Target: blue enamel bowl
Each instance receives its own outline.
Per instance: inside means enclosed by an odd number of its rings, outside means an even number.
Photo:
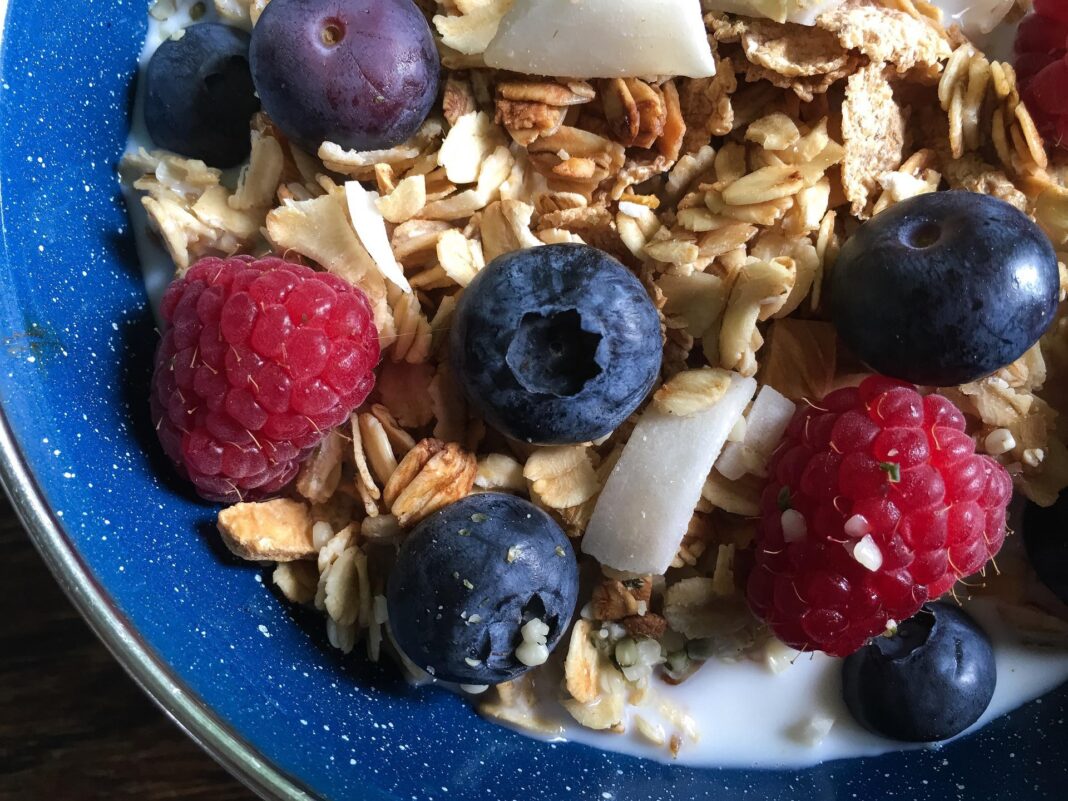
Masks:
[[[145,408],[155,334],[114,169],[127,133],[136,59],[146,31],[146,0],[0,0],[0,391],[2,478],[40,552],[91,625],[143,689],[210,754],[266,799],[495,799],[499,801],[753,799],[1064,799],[1068,778],[1065,718],[1068,690],[1062,689],[945,748],[837,762],[795,771],[695,769],[643,761],[571,744],[536,742],[478,719],[459,699],[441,691],[409,689],[389,671],[370,668],[325,647],[321,624],[275,596],[260,569],[229,557],[213,533],[214,510],[161,481]]]

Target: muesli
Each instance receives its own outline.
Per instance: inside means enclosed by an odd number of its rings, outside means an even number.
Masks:
[[[217,0],[207,19],[176,28],[145,71],[147,128],[159,148],[128,153],[121,166],[176,268],[161,310],[166,323],[152,403],[163,447],[204,497],[229,504],[218,514],[221,538],[242,559],[275,563],[274,584],[288,600],[322,610],[332,646],[392,656],[407,672],[464,687],[486,715],[536,731],[555,731],[534,691],[542,674],[574,721],[597,731],[626,728],[674,753],[697,734],[680,709],[655,723],[656,686],[685,681],[708,660],[763,660],[776,671],[807,649],[844,657],[846,704],[863,726],[895,740],[942,741],[975,723],[994,689],[989,639],[953,602],[992,595],[1012,625],[1034,641],[1065,644],[1066,576],[1039,575],[1016,550],[995,564],[1013,491],[1028,504],[1024,531],[1031,553],[1064,547],[1068,343],[1062,306],[1068,279],[1068,125],[1064,107],[1068,14],[1059,2],[988,2],[961,23],[926,0],[719,0]],[[918,648],[932,677],[954,635],[981,681],[919,693],[907,675],[872,687],[872,666]],[[1020,23],[1013,61],[989,58],[969,34]],[[159,0],[151,12],[165,26],[182,4]],[[804,736],[818,742],[830,725],[819,719]],[[932,708],[951,723],[929,727]]]

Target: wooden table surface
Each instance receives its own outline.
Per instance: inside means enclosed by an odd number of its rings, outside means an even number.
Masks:
[[[256,797],[229,776],[163,715],[122,670],[75,611],[49,573],[0,490],[0,801],[109,801],[175,799],[186,801],[250,801]]]

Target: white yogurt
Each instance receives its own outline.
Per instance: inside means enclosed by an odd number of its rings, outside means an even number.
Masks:
[[[677,687],[657,683],[656,692],[692,717],[700,739],[696,742],[685,739],[677,761],[688,765],[748,767],[804,766],[834,759],[872,755],[903,748],[902,744],[872,735],[853,721],[841,697],[840,660],[817,654],[800,656],[780,674],[775,674],[762,664],[750,661],[734,663],[710,661],[693,677]],[[995,644],[998,683],[991,704],[973,730],[1032,699],[1041,696],[1068,679],[1068,650],[1047,650],[1025,645],[1001,620],[992,602],[973,602],[966,607],[991,636]],[[551,716],[565,727],[564,739],[660,760],[666,759],[665,748],[649,744],[635,729],[635,714],[663,721],[654,711],[641,707],[631,710],[626,735],[595,733],[569,722],[565,713]],[[833,718],[834,725],[819,745],[808,745],[798,734],[813,718]],[[680,729],[665,721],[667,732]]]
[[[673,687],[654,679],[654,695],[689,716],[700,739],[685,738],[677,761],[699,766],[802,766],[839,758],[871,755],[902,748],[899,744],[872,735],[853,722],[840,697],[840,661],[819,654],[802,656],[777,676],[760,663],[748,661],[734,663],[712,660],[684,684]],[[1068,651],[1029,647],[1002,622],[992,601],[976,601],[966,606],[990,634],[994,642],[998,673],[997,686],[991,705],[976,727],[1053,689],[1068,678]],[[636,732],[635,715],[662,722],[669,736],[687,727],[658,712],[655,704],[630,709],[626,735],[593,732],[575,725],[560,706],[548,699],[543,706],[544,715],[560,724],[564,738],[596,747],[661,760],[670,760],[666,747],[651,745]],[[154,305],[174,273],[167,253],[148,232],[147,221],[136,194],[124,186],[146,285]],[[152,19],[141,61],[143,67],[159,43],[190,22],[187,1],[180,12],[163,23]],[[144,128],[141,112],[142,92],[138,92],[128,150],[152,146]],[[1001,0],[943,0],[939,4],[951,15],[971,14],[973,9],[996,6]],[[816,718],[835,721],[829,732],[816,746],[802,742],[798,733]]]

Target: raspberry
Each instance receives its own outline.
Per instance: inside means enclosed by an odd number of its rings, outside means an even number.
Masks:
[[[1064,4],[1064,0],[1035,0],[1034,5],[1035,14],[1050,21],[1056,21],[1068,24],[1068,4]]]
[[[816,406],[799,409],[769,464],[769,480],[762,497],[754,566],[746,587],[750,606],[787,645],[804,650],[821,650],[836,656],[846,656],[886,629],[888,621],[909,619],[926,602],[944,594],[956,580],[979,571],[1002,546],[1012,483],[1004,468],[988,456],[976,455],[961,412],[947,399],[938,395],[922,396],[910,385],[874,375],[855,388],[836,390]]]
[[[342,423],[371,391],[380,350],[369,303],[361,291],[337,277],[279,259],[239,256],[226,259],[204,258],[168,287],[160,311],[168,326],[157,352],[150,402],[153,420],[163,449],[206,499],[229,502],[261,498],[277,492],[295,476],[301,462],[331,429]]]
[[[1014,47],[1016,55],[1015,64],[1021,96],[1039,131],[1048,143],[1055,147],[1068,149],[1068,110],[1063,89],[1068,79],[1068,5],[1061,0],[1054,3],[1036,3],[1036,13],[1024,19],[1019,27]]]

